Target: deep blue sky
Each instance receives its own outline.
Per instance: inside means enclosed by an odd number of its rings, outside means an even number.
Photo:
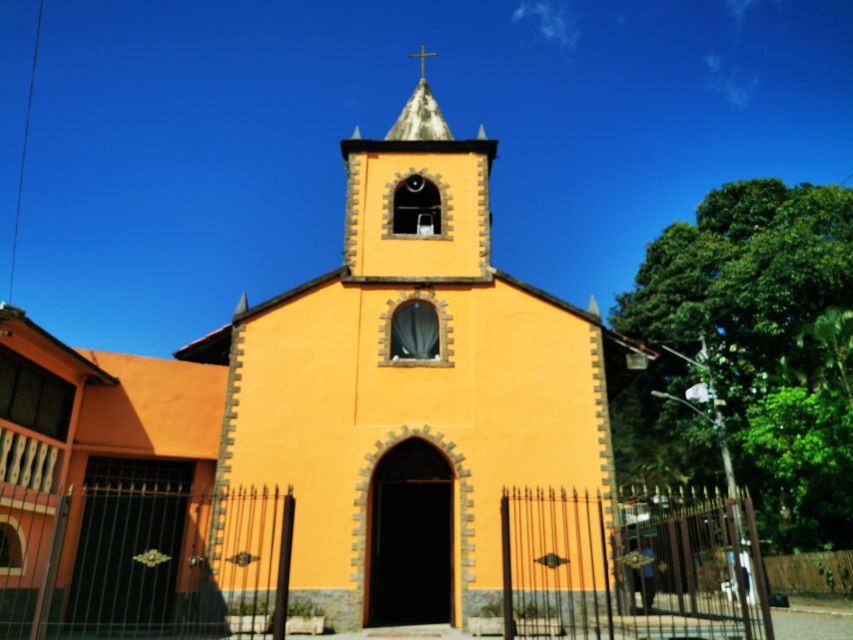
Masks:
[[[613,295],[630,288],[647,244],[674,220],[693,220],[695,206],[709,190],[734,180],[777,175],[788,183],[841,183],[853,170],[853,2],[758,0],[580,2],[539,1],[427,2],[120,1],[46,0],[33,108],[13,299],[32,319],[71,345],[161,356],[227,322],[243,289],[255,304],[341,264],[345,177],[337,143],[359,125],[365,138],[384,138],[419,79],[418,63],[405,57],[423,42],[440,56],[428,61],[427,77],[456,139],[473,138],[481,122],[500,143],[492,177],[494,265],[582,307],[594,293],[604,312],[613,304]],[[0,0],[0,299],[7,299],[20,158],[38,0]]]

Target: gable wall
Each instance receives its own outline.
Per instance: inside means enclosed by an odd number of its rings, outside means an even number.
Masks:
[[[387,442],[401,437],[403,425],[412,430],[430,425],[429,439],[439,438],[458,459],[457,471],[467,469],[470,494],[462,495],[457,481],[455,503],[457,601],[466,575],[465,587],[496,589],[501,583],[498,502],[505,484],[550,484],[604,489],[597,398],[591,341],[595,330],[589,323],[498,280],[491,286],[435,286],[436,301],[445,301],[453,338],[452,368],[407,368],[379,366],[384,310],[401,295],[399,289],[380,286],[359,287],[334,281],[249,321],[243,329],[241,368],[227,478],[230,484],[293,483],[298,502],[292,580],[293,588],[362,589],[366,508],[364,488],[369,481],[369,466]]]

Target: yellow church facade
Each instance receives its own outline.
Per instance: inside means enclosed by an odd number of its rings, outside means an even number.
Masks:
[[[504,485],[573,486],[605,495],[608,513],[613,474],[604,361],[635,349],[603,326],[597,311],[584,311],[501,272],[491,264],[489,182],[498,144],[481,133],[476,140],[454,140],[425,80],[421,81],[385,140],[366,140],[358,134],[340,144],[347,171],[344,266],[255,307],[241,306],[229,327],[175,353],[179,359],[205,361],[205,350],[230,345],[228,387],[216,475],[221,486],[292,484],[298,500],[291,579],[292,597],[310,600],[325,610],[330,625],[337,630],[389,624],[443,622],[461,626],[502,587],[499,503]]]

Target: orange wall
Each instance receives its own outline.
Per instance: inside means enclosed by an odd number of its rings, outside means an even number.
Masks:
[[[76,438],[75,448],[98,452],[107,451],[128,455],[149,455],[201,459],[216,459],[218,448],[227,377],[227,367],[86,350],[81,352],[121,381],[117,387],[96,386],[88,388],[82,404]]]
[[[88,387],[82,403],[76,438],[65,485],[75,487],[75,499],[72,503],[59,575],[59,585],[70,584],[83,515],[81,491],[90,455],[127,457],[191,459],[197,461],[193,483],[194,491],[210,490],[214,482],[214,465],[217,457],[227,377],[227,367],[192,363],[97,351],[81,350],[82,354],[119,379],[121,383],[115,387],[100,386]],[[186,588],[186,575],[180,574],[179,588]],[[189,525],[193,526],[195,517],[191,511]],[[185,544],[192,545],[189,537]]]
[[[231,474],[231,483],[293,483],[298,502],[292,580],[293,588],[353,588],[354,500],[366,454],[375,452],[374,443],[407,424],[411,429],[426,424],[457,444],[453,452],[465,455],[463,466],[471,471],[474,541],[474,589],[501,587],[499,501],[503,484],[522,483],[602,488],[604,476],[597,425],[593,371],[589,323],[498,280],[492,286],[435,286],[436,300],[446,300],[454,342],[453,368],[403,368],[378,366],[381,315],[400,290],[382,286],[358,287],[332,282],[246,323]],[[459,592],[459,515],[457,482],[455,535],[457,539],[457,596]]]
[[[353,276],[410,276],[475,277],[481,275],[479,208],[478,202],[487,196],[478,193],[478,173],[483,156],[472,154],[352,154],[360,163],[357,174],[356,218],[356,252]],[[441,176],[440,181],[447,184],[448,203],[453,207],[449,212],[452,240],[389,239],[383,237],[384,196],[389,192],[388,183],[396,184],[396,172],[407,175],[410,168]]]

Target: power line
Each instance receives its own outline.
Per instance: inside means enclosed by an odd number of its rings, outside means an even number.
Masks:
[[[45,0],[41,0],[39,10],[30,83],[23,144],[21,165],[20,169],[15,224],[13,236],[9,292],[9,302],[12,303],[18,233],[20,224],[20,220],[23,186],[31,112],[37,63],[44,3]]]
[[[844,186],[845,183],[853,177],[853,172],[851,172],[844,180],[840,182],[839,186]]]

